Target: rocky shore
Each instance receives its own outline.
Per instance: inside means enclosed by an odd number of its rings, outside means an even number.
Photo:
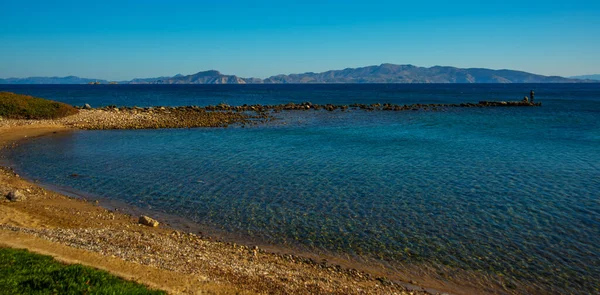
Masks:
[[[193,108],[179,107],[181,108],[169,108],[155,109],[151,108],[141,109],[134,108],[124,109],[112,108],[90,109],[81,109],[77,114],[60,119],[48,120],[27,120],[5,119],[0,118],[0,128],[4,127],[25,126],[29,125],[34,126],[44,125],[49,126],[61,126],[66,128],[90,130],[131,129],[187,128],[202,127],[225,127],[235,124],[243,125],[250,124],[254,124],[270,118],[265,115],[230,112],[209,112]]]
[[[252,114],[227,111],[207,111],[198,107],[185,107],[125,108],[107,107],[96,109],[81,109],[79,114],[57,120],[62,124],[69,127],[83,129],[147,129],[170,128],[218,127],[226,127],[233,124],[239,124],[243,125],[262,120],[268,119],[267,115]]]

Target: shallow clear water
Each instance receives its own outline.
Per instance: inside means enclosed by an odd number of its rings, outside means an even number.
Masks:
[[[187,217],[202,224],[273,243],[377,258],[399,264],[427,264],[500,275],[554,292],[569,293],[594,293],[600,287],[600,85],[534,85],[544,106],[537,108],[448,109],[439,111],[395,112],[342,112],[310,111],[284,112],[276,123],[250,128],[113,131],[81,131],[33,140],[8,154],[19,170],[34,179],[124,201],[137,206]],[[412,103],[413,96],[432,102],[478,101],[500,93],[516,94],[532,85],[506,86],[456,86],[443,85],[404,87],[394,94],[375,84],[357,91],[365,97],[387,96],[394,103]],[[353,89],[293,85],[288,88],[258,89],[284,101],[292,91],[299,101],[317,101],[335,93],[330,102],[346,101],[342,94]],[[228,97],[245,96],[239,89],[229,89]],[[163,103],[170,101],[167,94],[161,98]]]

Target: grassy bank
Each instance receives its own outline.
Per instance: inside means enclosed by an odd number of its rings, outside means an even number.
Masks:
[[[64,117],[75,114],[79,111],[72,106],[62,103],[35,97],[7,92],[0,92],[0,117],[11,119],[55,119]]]
[[[150,290],[142,285],[115,277],[107,272],[79,265],[65,265],[58,262],[49,256],[34,254],[24,250],[0,248],[0,293],[9,294],[166,294],[162,291]]]

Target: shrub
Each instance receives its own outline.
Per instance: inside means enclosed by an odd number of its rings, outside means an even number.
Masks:
[[[0,117],[12,119],[55,119],[64,117],[75,114],[79,111],[72,106],[62,103],[35,97],[7,92],[0,92]]]

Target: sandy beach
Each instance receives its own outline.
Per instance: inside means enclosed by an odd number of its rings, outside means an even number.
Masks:
[[[394,282],[385,277],[385,273],[371,272],[344,267],[324,260],[268,251],[256,246],[217,241],[211,238],[175,230],[163,224],[157,227],[150,227],[139,224],[137,217],[106,209],[97,203],[69,197],[43,188],[22,178],[8,168],[3,167],[0,171],[0,246],[25,248],[35,252],[51,255],[66,263],[80,263],[106,270],[119,276],[176,294],[255,294],[431,294],[418,287],[408,290],[405,284]],[[67,131],[76,127],[83,128],[118,120],[99,110],[82,110],[80,114],[58,120],[0,120],[0,146],[7,148],[24,139]],[[19,190],[27,199],[12,203],[6,197],[8,192]]]

